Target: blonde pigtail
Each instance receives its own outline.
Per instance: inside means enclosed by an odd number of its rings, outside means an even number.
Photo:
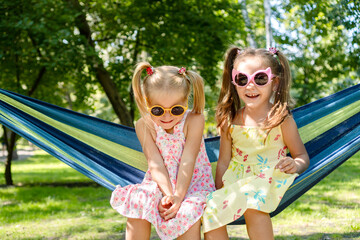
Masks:
[[[197,113],[203,113],[205,105],[204,83],[203,79],[200,75],[195,72],[191,71],[187,71],[186,74],[186,75],[192,86],[193,90],[193,107],[192,112]]]
[[[132,86],[135,98],[136,103],[138,107],[140,113],[142,117],[146,116],[147,112],[147,104],[145,99],[146,97],[143,92],[142,87],[141,80],[141,76],[144,69],[151,68],[153,67],[147,62],[141,62],[137,64],[132,80]],[[144,83],[148,77],[147,75],[144,79]]]

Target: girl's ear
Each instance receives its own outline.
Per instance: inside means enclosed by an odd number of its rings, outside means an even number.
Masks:
[[[274,78],[276,79],[273,80],[273,85],[272,89],[275,93],[277,91],[279,84],[279,82],[280,80],[278,76]]]

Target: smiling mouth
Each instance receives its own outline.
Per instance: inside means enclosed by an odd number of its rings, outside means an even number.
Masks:
[[[259,94],[246,94],[246,97],[251,98],[255,98],[259,96]]]
[[[174,120],[167,121],[163,121],[161,120],[162,123],[167,124],[172,122]]]

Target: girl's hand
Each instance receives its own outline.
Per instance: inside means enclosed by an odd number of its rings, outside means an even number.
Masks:
[[[173,195],[169,196],[165,196],[161,201],[161,203],[165,206],[170,206],[170,208],[165,211],[163,215],[164,215],[164,220],[166,221],[175,217],[181,205],[182,201],[182,200],[179,196]]]
[[[165,213],[172,205],[171,203],[167,203],[168,201],[168,196],[164,196],[159,203],[158,207],[159,213],[162,219],[163,218],[165,221]]]
[[[289,157],[284,157],[286,158],[282,158],[275,167],[275,169],[279,169],[282,172],[289,174],[297,173],[298,169],[298,165],[297,165],[295,160],[293,158]]]

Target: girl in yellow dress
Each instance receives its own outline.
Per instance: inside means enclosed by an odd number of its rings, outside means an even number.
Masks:
[[[251,239],[274,239],[270,213],[276,209],[282,197],[295,178],[309,166],[309,158],[306,150],[300,138],[296,124],[289,109],[290,101],[290,85],[291,77],[288,61],[282,53],[274,48],[266,49],[242,49],[235,47],[229,50],[226,57],[221,90],[216,114],[217,124],[221,131],[220,136],[220,151],[217,165],[215,182],[217,190],[207,196],[207,205],[203,217],[203,228],[205,235],[205,239],[228,239],[226,225],[230,223],[244,215],[248,234]],[[292,156],[287,156],[287,150]]]

